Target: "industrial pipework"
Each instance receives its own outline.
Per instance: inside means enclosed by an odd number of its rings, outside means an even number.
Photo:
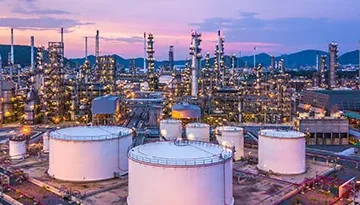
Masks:
[[[192,73],[192,77],[191,92],[191,96],[198,98],[198,78],[199,72],[201,65],[201,60],[202,56],[201,53],[201,49],[200,45],[202,40],[201,39],[201,34],[196,32],[197,31],[193,31],[192,34],[192,42],[190,46],[190,52],[189,52],[192,57],[192,67],[191,65]]]

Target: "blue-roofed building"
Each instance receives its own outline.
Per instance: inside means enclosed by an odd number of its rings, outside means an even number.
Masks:
[[[99,125],[111,125],[116,124],[121,116],[120,111],[120,98],[117,96],[107,95],[95,98],[92,102],[92,106],[91,110],[92,114],[92,119],[93,124]]]

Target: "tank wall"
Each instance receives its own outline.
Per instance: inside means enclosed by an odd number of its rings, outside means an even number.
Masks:
[[[48,171],[49,175],[61,180],[74,181],[94,181],[112,178],[114,177],[114,171],[122,175],[128,171],[127,149],[132,143],[132,138],[130,134],[128,136],[117,139],[98,141],[66,141],[50,138],[49,149],[50,149],[49,160],[49,169]]]
[[[186,127],[186,137],[191,140],[191,139],[203,141],[209,142],[210,140],[210,128],[208,127]]]
[[[49,151],[49,138],[48,134],[45,133],[43,136],[43,151],[46,153],[50,152]]]
[[[174,140],[180,137],[181,137],[182,133],[182,126],[181,122],[177,123],[160,123],[160,134],[162,134],[166,139],[170,140]]]
[[[26,141],[11,141],[10,139],[9,144],[9,154],[12,160],[13,159],[21,159],[25,158],[26,154]]]
[[[185,168],[173,167],[159,167],[138,163],[130,159],[129,162],[129,195],[127,201],[129,205],[170,205],[195,205],[204,204],[208,205],[233,204],[232,175],[232,162],[230,159],[225,163],[215,164],[211,166]]]
[[[220,144],[224,142],[228,143],[232,146],[235,146],[235,152],[234,156],[235,160],[240,160],[243,156],[244,158],[244,140],[243,131],[233,132],[235,131],[228,131],[225,130],[221,131],[221,135],[218,139],[218,140],[220,143]]]
[[[305,150],[305,138],[295,138],[291,139],[277,138],[266,137],[259,135],[258,158],[258,168],[267,171],[271,170],[271,171],[282,174],[298,174],[302,173],[306,171]]]

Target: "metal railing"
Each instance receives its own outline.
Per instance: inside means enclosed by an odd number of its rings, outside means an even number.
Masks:
[[[231,158],[232,158],[233,154],[232,151],[226,148],[222,147],[218,145],[208,143],[199,141],[187,141],[188,146],[189,145],[194,145],[198,144],[199,145],[201,144],[205,146],[216,146],[223,149],[221,153],[207,157],[199,158],[193,158],[173,159],[169,158],[151,157],[141,155],[137,153],[134,152],[136,152],[136,148],[129,150],[128,154],[129,158],[139,161],[147,163],[160,165],[175,166],[186,166],[205,165],[223,162]],[[162,142],[165,143],[167,142]]]

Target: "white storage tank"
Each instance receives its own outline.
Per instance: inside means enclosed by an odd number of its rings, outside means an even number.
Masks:
[[[236,160],[240,160],[243,156],[244,158],[244,139],[243,128],[239,127],[225,126],[221,127],[216,128],[220,134],[217,138],[218,142],[223,145],[226,146],[232,146],[235,148],[234,159]]]
[[[128,205],[192,205],[216,205],[223,204],[234,205],[232,185],[232,151],[219,145],[197,141],[189,141],[177,140],[170,142],[158,142],[150,143],[138,146],[131,149],[128,154],[129,160],[129,194],[127,200]]]
[[[132,143],[132,130],[127,128],[115,126],[92,126],[82,127],[73,127],[61,129],[51,132],[49,144],[50,151],[49,156],[49,167],[48,174],[56,179],[70,181],[97,181],[112,178],[115,176],[122,175],[128,172],[128,167],[127,152]]]
[[[200,123],[190,123],[186,125],[186,135],[187,139],[192,140],[204,141],[209,142],[210,140],[210,127],[208,124]]]
[[[26,143],[26,139],[22,136],[13,136],[15,137],[11,137],[9,141],[9,155],[11,159],[15,160],[20,159],[24,159],[26,156],[26,149],[27,151]]]
[[[43,152],[45,153],[49,153],[49,132],[45,132],[43,135]]]
[[[170,119],[160,120],[160,135],[164,137],[167,140],[175,140],[182,137],[182,122],[179,120]]]
[[[296,131],[276,130],[267,129],[259,131],[258,158],[258,167],[260,170],[272,172],[280,174],[300,174],[306,172],[305,149],[305,134]]]

